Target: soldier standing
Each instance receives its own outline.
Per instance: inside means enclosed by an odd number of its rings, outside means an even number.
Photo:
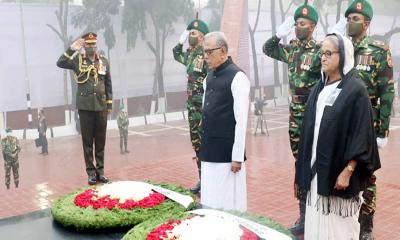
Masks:
[[[12,128],[8,128],[4,131],[6,131],[6,137],[1,140],[1,147],[4,159],[5,175],[5,184],[7,189],[11,188],[10,187],[11,169],[12,169],[14,180],[15,187],[18,188],[19,182],[19,164],[18,155],[21,150],[18,139],[16,137],[12,136]]]
[[[112,108],[112,86],[109,62],[106,58],[97,54],[97,34],[89,32],[76,41],[62,54],[57,63],[57,67],[74,70],[75,78],[78,86],[77,91],[76,107],[79,111],[82,140],[86,169],[88,177],[88,184],[92,185],[96,184],[97,180],[104,183],[109,181],[104,174],[104,151],[106,138],[107,118],[107,114],[111,112]],[[94,153],[96,160],[96,167],[93,163],[93,144],[94,146]],[[84,46],[85,54],[79,52]]]
[[[48,143],[46,135],[47,127],[47,122],[46,118],[44,114],[44,110],[42,108],[39,112],[39,124],[38,128],[40,143],[41,141],[42,150],[41,154],[46,155],[48,155]]]
[[[201,137],[202,101],[204,92],[203,83],[208,71],[207,63],[204,61],[203,48],[202,44],[205,36],[209,31],[206,23],[198,19],[191,22],[181,36],[178,43],[173,50],[174,59],[186,66],[187,80],[187,96],[188,94],[187,104],[189,123],[191,142],[196,155],[193,159],[195,159],[198,167],[199,179],[201,174],[201,163],[199,159],[199,152],[201,141]],[[200,191],[200,179],[196,185],[190,189],[194,194],[198,194]],[[183,45],[189,37],[189,47],[186,52],[183,52]]]
[[[312,37],[315,27],[318,21],[318,14],[314,8],[307,4],[305,4],[296,9],[294,18],[288,18],[278,29],[276,35],[267,40],[263,47],[263,52],[270,57],[288,64],[289,76],[289,82],[290,92],[292,99],[289,106],[290,113],[289,122],[289,133],[291,150],[296,161],[298,156],[298,149],[302,122],[304,115],[304,109],[309,94],[314,86],[319,80],[321,76],[321,63],[318,55],[320,47],[318,43]],[[306,195],[306,191],[299,189],[295,185],[295,195],[299,200],[300,216],[297,220],[294,226],[290,229],[294,235],[304,234],[304,227]],[[295,25],[296,40],[291,40],[289,45],[279,44],[281,38],[288,36]]]
[[[339,31],[344,33],[344,27],[340,26],[346,26],[348,35],[352,38],[354,49],[355,67],[359,72],[360,77],[366,85],[369,96],[374,113],[374,122],[377,144],[379,148],[383,148],[387,143],[388,139],[390,118],[394,96],[393,64],[392,59],[391,52],[387,44],[380,41],[374,41],[368,38],[367,31],[373,16],[373,9],[367,0],[355,0],[348,8],[345,13],[347,20],[347,25],[345,19],[341,21],[335,26]],[[364,202],[361,208],[359,217],[360,227],[360,240],[366,240],[373,239],[373,218],[376,207],[376,176],[372,175],[363,194]]]
[[[119,130],[120,140],[120,152],[121,154],[128,153],[130,152],[127,149],[128,134],[129,120],[127,112],[125,111],[123,105],[121,105],[119,115],[118,113],[117,122]],[[123,146],[126,149],[124,150],[123,151]]]

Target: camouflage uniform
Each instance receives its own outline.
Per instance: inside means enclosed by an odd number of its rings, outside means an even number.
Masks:
[[[14,179],[14,183],[16,187],[18,187],[19,181],[19,164],[18,155],[21,150],[21,148],[19,144],[19,142],[16,137],[10,136],[9,136],[1,140],[1,147],[3,154],[4,159],[5,175],[5,184],[8,190],[10,186],[11,170],[12,168]]]
[[[294,158],[297,160],[300,131],[304,114],[305,104],[309,94],[314,86],[321,76],[321,64],[318,55],[320,47],[315,40],[312,39],[301,42],[298,40],[292,40],[289,45],[285,45],[279,44],[280,39],[274,35],[263,45],[263,52],[270,57],[288,64],[290,93],[292,97],[292,100],[289,107],[290,112],[289,123],[289,130],[290,144]]]
[[[186,66],[186,70],[188,82],[187,83],[187,93],[188,97],[186,106],[187,106],[189,118],[190,135],[193,148],[197,155],[200,147],[201,141],[201,130],[202,108],[202,102],[204,91],[203,86],[203,82],[207,74],[208,70],[206,63],[203,57],[203,47],[200,45],[193,49],[189,49],[185,52],[182,51],[183,45],[178,43],[173,50],[174,58],[177,61],[185,65]]]
[[[301,41],[297,40],[292,40],[289,45],[285,45],[279,44],[280,39],[274,35],[273,37],[267,40],[263,47],[263,52],[270,57],[288,64],[290,93],[292,97],[292,100],[289,105],[290,114],[289,119],[289,135],[292,154],[297,162],[298,150],[302,123],[304,116],[305,105],[309,94],[314,86],[321,79],[321,63],[318,54],[321,46],[313,39]],[[300,217],[296,222],[295,226],[291,230],[293,233],[298,231],[303,232],[305,215],[306,191],[299,189],[295,185],[295,194],[299,201]]]
[[[387,45],[379,41],[373,41],[366,37],[358,43],[353,42],[355,53],[355,67],[359,70],[359,75],[365,84],[366,85],[374,112],[374,125],[376,132],[376,136],[382,138],[388,138],[389,130],[390,117],[394,95],[393,65],[391,53]],[[370,227],[372,232],[372,220],[376,207],[376,177],[374,174],[368,182],[367,187],[363,194],[364,202],[361,208],[360,216],[361,228],[361,233],[363,230],[363,226]],[[366,218],[370,220],[364,220],[364,215],[371,216]],[[368,223],[364,223],[363,221],[368,221]]]
[[[117,122],[119,130],[120,140],[120,150],[122,154],[123,152],[123,145],[125,148],[125,152],[128,152],[127,148],[128,134],[129,121],[127,112],[125,111],[120,111],[118,116],[117,118]]]

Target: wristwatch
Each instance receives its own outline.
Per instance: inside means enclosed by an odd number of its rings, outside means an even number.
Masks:
[[[350,164],[346,166],[346,169],[350,172],[354,172],[354,167],[353,169],[352,164],[351,166]]]

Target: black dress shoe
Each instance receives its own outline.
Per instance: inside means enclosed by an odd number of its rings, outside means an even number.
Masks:
[[[130,153],[130,151],[129,150],[125,150],[125,153]]]
[[[199,181],[194,187],[189,190],[194,194],[199,194],[201,190],[201,182]]]
[[[97,180],[103,183],[108,183],[109,181],[109,179],[103,175],[101,175],[97,177]]]
[[[88,179],[88,184],[91,185],[95,185],[97,182],[96,177],[90,176]]]

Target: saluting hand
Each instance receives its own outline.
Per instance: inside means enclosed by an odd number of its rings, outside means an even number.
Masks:
[[[232,161],[231,167],[231,171],[234,173],[236,173],[240,171],[241,169],[241,167],[242,163],[240,162]]]
[[[83,40],[82,38],[77,40],[71,44],[71,49],[77,51],[78,51],[83,47],[84,43],[84,38]]]

